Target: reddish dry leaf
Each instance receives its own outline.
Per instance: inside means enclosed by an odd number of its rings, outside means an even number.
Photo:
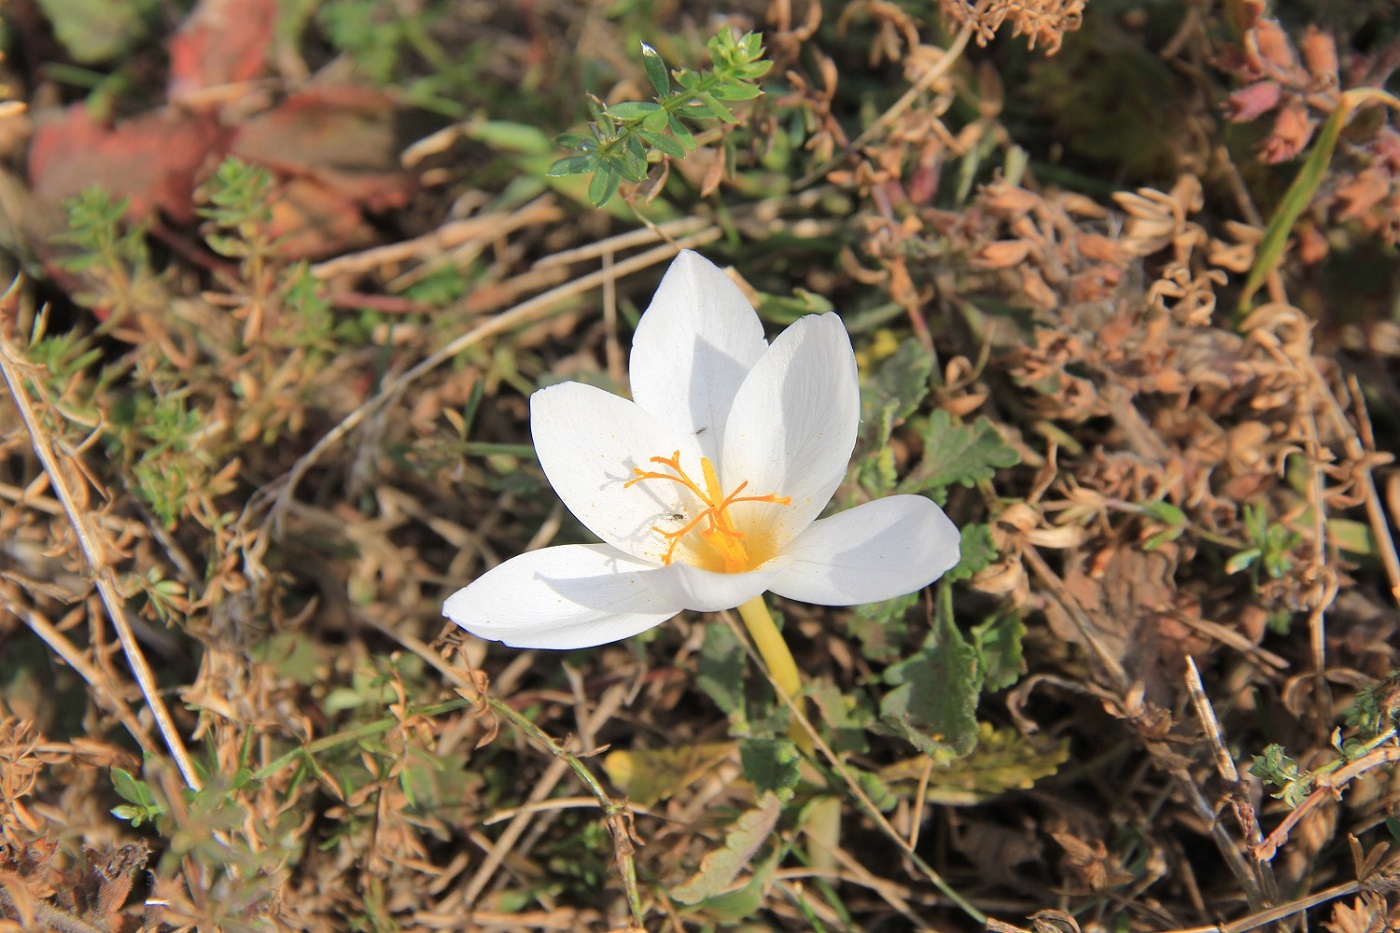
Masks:
[[[82,105],[75,105],[59,114],[40,115],[29,154],[28,171],[32,191],[41,201],[55,206],[95,185],[107,190],[114,199],[128,199],[127,215],[133,219],[146,219],[161,211],[174,223],[188,223],[196,219],[191,195],[197,177],[205,167],[218,159],[226,141],[224,131],[209,118],[169,108],[159,109],[109,127],[93,120]]]
[[[1260,18],[1255,24],[1253,32],[1258,52],[1261,58],[1266,71],[1274,69],[1285,72],[1290,71],[1297,67],[1297,60],[1292,44],[1277,20],[1269,18]]]
[[[1311,137],[1317,122],[1308,115],[1308,108],[1300,101],[1292,101],[1280,111],[1271,134],[1263,143],[1262,154],[1265,161],[1272,164],[1290,160],[1297,156],[1306,146]]]
[[[1339,220],[1350,221],[1369,213],[1389,195],[1391,188],[1391,180],[1386,173],[1372,167],[1363,170],[1338,189],[1336,196],[1345,205],[1338,215]]]
[[[290,260],[318,258],[346,250],[362,248],[375,241],[375,231],[366,221],[357,205],[343,194],[323,184],[314,177],[291,178],[282,186],[272,206],[273,217],[269,232],[277,242],[277,253]]]
[[[277,11],[277,0],[201,0],[174,36],[170,45],[171,68],[167,94],[176,101],[211,87],[250,80],[261,75],[266,65],[267,51],[272,41]]]
[[[1301,42],[1301,52],[1308,70],[1314,78],[1336,88],[1339,82],[1339,61],[1335,42],[1331,36],[1318,30],[1315,26],[1309,25]]]
[[[271,110],[252,119],[237,131],[230,146],[232,154],[287,176],[308,175],[348,199],[376,211],[402,206],[417,187],[416,179],[400,167],[400,152],[411,139],[403,135],[405,110],[390,96],[374,90],[346,86],[317,88],[292,95]]]
[[[1265,80],[1254,83],[1231,94],[1228,103],[1229,117],[1234,122],[1249,122],[1271,110],[1279,104],[1281,97],[1281,89],[1277,82],[1270,80]]]

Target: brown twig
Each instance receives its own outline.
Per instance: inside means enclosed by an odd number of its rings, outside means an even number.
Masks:
[[[793,190],[799,190],[821,179],[857,152],[911,107],[921,94],[955,65],[974,33],[975,23],[970,19],[964,25],[942,56],[920,76],[916,83],[889,108],[840,154],[813,170],[794,183]]]
[[[1257,845],[1263,836],[1247,788],[1241,780],[1233,758],[1224,744],[1223,732],[1204,688],[1194,658],[1187,656],[1186,683],[1193,705],[1215,758],[1217,770],[1226,786],[1231,807],[1245,839],[1252,845]],[[1271,866],[1266,863],[1256,865],[1262,895],[1270,902],[1277,900],[1277,888]]]
[[[1348,763],[1334,772],[1316,776],[1316,788],[1264,839],[1252,846],[1252,854],[1261,861],[1271,858],[1278,847],[1285,843],[1291,831],[1305,815],[1318,806],[1323,800],[1339,796],[1341,787],[1359,775],[1371,769],[1400,761],[1400,747],[1390,746],[1376,749],[1367,754]],[[1393,732],[1388,738],[1395,738]]]
[[[33,610],[15,608],[7,606],[8,610],[19,618],[40,638],[44,641],[93,688],[96,696],[117,715],[129,733],[146,754],[158,755],[158,748],[126,703],[112,686],[104,672],[91,665],[73,643],[46,618]]]
[[[412,368],[384,384],[376,395],[355,409],[326,434],[278,481],[264,488],[250,500],[244,514],[244,522],[266,507],[274,530],[280,526],[280,518],[301,480],[322,455],[388,402],[399,396],[410,384],[470,347],[513,328],[522,326],[549,312],[566,299],[587,292],[600,285],[610,276],[624,277],[673,257],[676,251],[670,246],[661,246],[617,263],[611,270],[599,270],[547,291],[489,319],[428,356]],[[718,239],[723,234],[718,229],[709,228],[686,239],[682,245],[692,247]]]

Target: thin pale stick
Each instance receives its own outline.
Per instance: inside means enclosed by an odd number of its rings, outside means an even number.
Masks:
[[[99,594],[106,608],[137,682],[187,786],[197,791],[202,786],[182,739],[159,693],[155,679],[136,640],[125,613],[124,601],[95,531],[84,512],[78,508],[51,444],[45,436],[18,368],[21,359],[7,340],[0,336],[0,368],[31,439],[31,443],[43,466],[73,528]]]
[[[36,635],[42,639],[100,695],[105,698],[112,710],[145,753],[158,756],[158,747],[142,727],[124,700],[113,690],[104,673],[92,666],[72,642],[46,618],[31,610],[21,610],[5,607],[13,614],[20,618]]]

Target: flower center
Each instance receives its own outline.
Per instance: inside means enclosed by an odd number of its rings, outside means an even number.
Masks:
[[[752,560],[745,544],[746,534],[735,527],[730,510],[733,505],[743,502],[756,502],[790,505],[791,497],[780,497],[773,493],[757,496],[740,495],[749,484],[745,479],[729,495],[724,494],[712,462],[707,458],[701,457],[703,486],[688,476],[679,463],[679,450],[670,457],[653,457],[648,461],[667,468],[668,473],[634,467],[634,478],[624,484],[624,488],[649,480],[663,480],[676,483],[689,491],[706,506],[699,514],[692,516],[682,528],[673,531],[654,526],[652,530],[662,535],[669,543],[661,561],[668,566],[672,563],[678,544],[689,534],[696,529],[718,558],[718,567],[712,568],[727,573],[745,572],[767,559]],[[671,517],[677,521],[687,518],[682,512]]]

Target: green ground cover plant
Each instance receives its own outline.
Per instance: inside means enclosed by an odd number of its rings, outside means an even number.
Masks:
[[[1381,933],[1400,920],[1397,800],[1400,448],[1400,17],[1386,4],[988,0],[600,4],[331,0],[10,0],[0,5],[0,900],[0,930],[988,930],[994,933],[1237,933],[1272,928]],[[771,625],[795,660],[796,688],[736,612],[686,612],[631,639],[575,651],[521,651],[471,636],[442,617],[443,599],[518,554],[594,540],[546,482],[530,433],[530,395],[568,381],[628,396],[631,338],[668,264],[685,248],[714,261],[755,308],[769,340],[810,314],[838,313],[857,355],[861,412],[855,450],[830,512],[900,494],[932,499],[958,526],[961,560],[931,587],[882,602],[834,608],[768,596]]]

